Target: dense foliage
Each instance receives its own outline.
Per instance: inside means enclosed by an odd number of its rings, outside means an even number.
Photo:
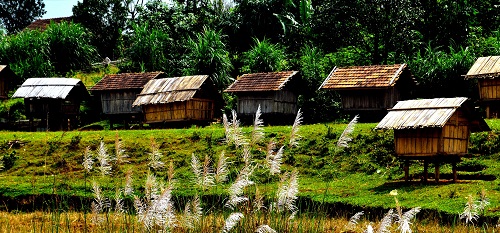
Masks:
[[[174,1],[169,3],[159,0],[144,1],[94,0],[84,0],[73,8],[74,19],[72,24],[43,32],[24,31],[18,34],[0,37],[0,62],[11,65],[16,73],[23,78],[58,74],[65,75],[68,71],[89,68],[91,62],[100,62],[106,57],[123,61],[119,66],[122,72],[163,71],[170,76],[198,74],[209,74],[220,91],[225,89],[231,80],[244,73],[286,70],[299,70],[304,84],[300,98],[300,107],[305,109],[304,118],[313,121],[326,121],[342,117],[336,93],[318,92],[317,88],[335,66],[407,63],[419,84],[416,97],[466,96],[477,99],[475,83],[462,78],[477,57],[499,54],[500,48],[499,22],[496,18],[500,10],[493,0],[475,1],[426,0],[422,1],[400,0],[345,0],[323,1],[300,0]],[[71,39],[53,41],[59,37],[79,37]],[[67,43],[68,51],[61,51],[62,43]],[[80,24],[88,30],[78,28]],[[70,60],[61,59],[63,55]]]
[[[0,28],[6,29],[8,33],[13,33],[17,32],[21,30],[30,24],[33,20],[41,17],[46,12],[44,9],[45,5],[42,0],[2,0],[0,3]]]

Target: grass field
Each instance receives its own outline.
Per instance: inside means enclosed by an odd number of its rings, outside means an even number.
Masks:
[[[168,183],[169,174],[175,173],[176,184],[172,192],[174,206],[179,210],[194,196],[199,195],[205,208],[223,209],[222,203],[228,198],[228,190],[245,164],[242,157],[244,153],[243,148],[224,142],[225,130],[220,124],[202,128],[193,127],[189,129],[49,132],[0,132],[0,153],[3,157],[5,168],[0,173],[1,210],[9,212],[56,211],[90,211],[90,203],[94,197],[91,182],[99,182],[105,196],[112,197],[118,187],[122,187],[126,182],[126,173],[132,172],[134,193],[140,196],[145,191],[144,183],[148,174],[154,173],[160,182]],[[372,130],[375,124],[357,123],[349,148],[338,148],[335,143],[347,124],[318,124],[301,126],[299,133],[301,137],[298,147],[291,147],[289,143],[291,126],[264,126],[264,138],[261,142],[249,145],[249,153],[255,166],[251,180],[256,183],[244,192],[250,199],[255,196],[258,188],[268,202],[272,202],[280,182],[280,175],[270,175],[265,165],[269,141],[275,142],[277,149],[284,145],[282,173],[296,170],[299,175],[299,188],[297,203],[299,214],[319,213],[323,216],[347,218],[360,211],[365,211],[366,221],[378,221],[388,210],[396,208],[394,197],[388,194],[393,190],[397,190],[399,203],[403,209],[422,208],[418,218],[437,219],[442,229],[450,229],[459,222],[458,215],[463,212],[469,196],[478,201],[481,193],[485,194],[490,204],[479,214],[476,223],[491,233],[499,216],[500,192],[497,178],[500,170],[498,163],[499,141],[496,129],[500,127],[499,121],[489,119],[488,123],[494,131],[489,133],[480,133],[472,135],[470,150],[473,154],[459,164],[459,182],[454,183],[447,179],[451,173],[451,165],[441,166],[442,179],[440,183],[421,183],[419,177],[423,166],[417,162],[409,168],[415,179],[407,183],[402,181],[403,173],[400,162],[393,156],[393,143],[392,132],[380,132]],[[195,176],[191,168],[193,155],[201,161],[208,156],[213,167],[223,151],[228,160],[228,181],[212,186],[201,186],[194,184]],[[117,136],[127,157],[128,162],[112,164],[112,174],[103,177],[96,168],[87,174],[83,167],[84,154],[87,146],[95,156],[102,140],[109,154],[114,155]],[[153,169],[149,166],[153,141],[163,156],[160,161],[173,166],[173,172],[166,168]],[[243,127],[243,134],[249,138],[252,127]],[[452,231],[439,230],[443,232],[464,232],[456,229]],[[132,199],[124,198],[125,202],[131,205]],[[331,229],[320,232],[339,232]],[[424,225],[430,220],[422,220]],[[422,230],[418,232],[434,232]]]

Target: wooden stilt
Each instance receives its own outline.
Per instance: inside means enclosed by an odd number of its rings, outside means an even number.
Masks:
[[[424,174],[423,181],[425,184],[428,180],[428,161],[426,160],[424,160]]]
[[[405,181],[408,182],[409,180],[409,160],[407,159],[405,159],[404,169],[405,173]]]
[[[455,162],[453,162],[452,165],[453,178],[453,182],[457,182],[457,166],[456,168],[457,163]]]
[[[440,176],[439,172],[440,174],[439,168],[439,164],[437,161],[435,164],[435,182],[438,183],[439,181],[439,174]]]

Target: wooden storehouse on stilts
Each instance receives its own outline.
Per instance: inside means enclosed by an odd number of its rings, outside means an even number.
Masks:
[[[85,86],[79,79],[69,78],[29,78],[20,86],[11,98],[24,98],[24,102],[26,111],[26,115],[30,121],[30,126],[31,130],[35,130],[34,119],[41,119],[40,124],[35,128],[38,130],[69,130],[73,129],[78,125],[80,105],[81,102],[89,98],[89,94]]]
[[[156,79],[152,79],[146,84],[141,92],[137,97],[133,104],[134,107],[141,106],[144,114],[144,122],[150,124],[157,124],[155,125],[170,123],[171,126],[188,126],[188,124],[207,124],[215,119],[216,102],[223,100],[221,96],[217,91],[215,86],[208,75],[197,75],[195,76],[190,76]]]
[[[410,98],[412,92],[415,88],[416,84],[410,71],[407,64],[396,64],[394,65],[383,65],[361,66],[346,67],[340,68],[335,67],[321,85],[319,89],[336,91],[340,95],[342,103],[343,110],[349,113],[355,114],[359,114],[363,120],[374,121],[380,120],[387,112],[386,110],[392,107],[400,100],[405,100]]]
[[[224,91],[232,94],[233,92],[237,97],[237,113],[239,118],[252,120],[260,104],[262,116],[265,122],[278,123],[283,124],[292,122],[297,112],[297,95],[295,91],[297,87],[293,84],[298,78],[298,71],[284,71],[282,72],[257,73],[245,74],[240,77]]]
[[[126,125],[132,121],[136,121],[142,123],[143,118],[142,115],[142,110],[140,106],[132,106],[137,96],[142,90],[146,83],[152,79],[164,78],[165,74],[162,72],[148,72],[144,73],[132,73],[110,74],[107,75],[89,90],[98,98],[99,98],[102,111],[106,118],[110,120],[110,125],[113,129],[113,123],[117,122],[121,122]]]
[[[479,57],[476,61],[465,76],[465,79],[478,79],[479,95],[480,103],[485,109],[486,114],[486,118],[496,118],[500,117],[500,56],[491,56],[487,57]]]
[[[467,154],[467,150],[469,142],[470,132],[489,131],[490,129],[484,120],[475,112],[473,107],[467,98],[461,97],[455,98],[445,98],[425,99],[401,101],[397,103],[379,123],[375,129],[394,129],[395,151],[396,155],[401,159],[405,161],[405,180],[409,180],[409,160],[424,160],[424,181],[427,181],[428,177],[427,169],[429,163],[434,163],[435,167],[435,181],[439,182],[439,165],[442,163],[452,163],[453,167],[453,180],[457,181],[456,163],[460,161],[461,157]]]

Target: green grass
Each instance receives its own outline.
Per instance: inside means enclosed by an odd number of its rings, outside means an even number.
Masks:
[[[149,170],[147,166],[150,149],[150,138],[154,137],[164,156],[163,161],[167,163],[173,162],[178,182],[174,195],[180,198],[198,193],[211,196],[226,195],[227,184],[203,190],[195,187],[191,182],[193,175],[190,169],[191,155],[195,154],[200,160],[208,154],[214,162],[223,150],[231,163],[230,180],[234,180],[241,166],[241,149],[224,143],[224,129],[219,125],[213,125],[208,127],[200,128],[152,130],[44,132],[0,132],[0,156],[14,153],[18,158],[12,167],[0,172],[0,195],[14,199],[21,197],[54,194],[64,197],[91,197],[91,180],[97,180],[109,196],[113,195],[115,187],[124,185],[124,172],[133,169],[134,189],[140,191]],[[484,188],[491,203],[485,212],[486,217],[499,217],[500,197],[499,183],[496,179],[491,181],[468,179],[455,183],[444,181],[438,184],[431,183],[423,184],[416,180],[409,183],[402,182],[403,172],[400,164],[393,155],[392,132],[380,132],[372,130],[376,124],[359,124],[356,128],[350,147],[343,149],[336,148],[336,141],[347,124],[318,124],[302,126],[299,133],[302,137],[299,148],[285,148],[283,169],[288,172],[295,168],[299,170],[300,196],[320,204],[333,204],[337,203],[358,208],[382,208],[387,209],[395,207],[394,197],[387,194],[394,189],[398,190],[398,200],[403,207],[408,208],[419,206],[426,210],[438,213],[457,214],[462,213],[468,194],[477,197]],[[101,177],[95,168],[91,173],[86,175],[81,164],[85,149],[88,145],[94,152],[102,139],[106,143],[109,154],[114,154],[115,133],[118,133],[130,162],[119,166],[115,166],[111,177]],[[464,158],[464,165],[480,165],[485,169],[476,171],[459,171],[459,177],[488,175],[494,177],[498,177],[500,170],[496,145],[492,145],[486,149],[492,154],[475,155],[470,158]],[[272,139],[279,146],[287,144],[291,126],[265,127],[265,142],[252,147],[253,160],[261,164],[265,158],[267,142]],[[253,178],[260,190],[264,192],[271,198],[274,194],[279,178],[268,175],[264,168],[258,167]],[[497,138],[495,130],[493,133],[484,133],[473,135],[471,151],[487,150],[482,147],[485,141]],[[409,170],[412,175],[422,171],[422,164],[414,163]],[[441,175],[451,175],[451,166],[444,164],[441,168]],[[167,179],[167,169],[155,172],[160,179]],[[500,121],[488,120],[488,124],[494,129],[498,129]],[[248,136],[251,129],[245,126],[244,131]],[[348,215],[355,213],[343,209]],[[15,141],[21,143],[11,144]]]

